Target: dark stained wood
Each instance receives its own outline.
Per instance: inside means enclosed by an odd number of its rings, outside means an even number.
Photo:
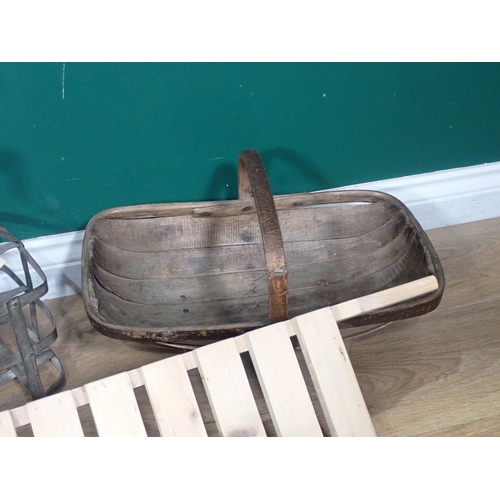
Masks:
[[[438,307],[444,288],[444,277],[439,259],[428,238],[409,210],[398,200],[386,194],[368,191],[346,191],[295,195],[273,198],[262,160],[256,149],[240,153],[238,164],[240,201],[235,202],[171,204],[160,206],[150,205],[108,210],[96,215],[89,223],[85,233],[82,268],[83,296],[87,313],[93,326],[105,335],[147,343],[190,343],[189,332],[193,343],[208,342],[323,307],[332,305],[433,274],[439,281],[439,290],[427,296],[351,319],[341,326],[373,325],[424,314]]]
[[[269,323],[274,323],[288,319],[288,276],[283,239],[274,201],[268,179],[259,153],[255,150],[250,150],[240,153],[238,161],[239,181],[239,198],[241,199],[253,197],[258,217],[262,241],[266,262],[268,282],[268,293],[269,297],[268,308]],[[247,189],[248,183],[251,189]]]

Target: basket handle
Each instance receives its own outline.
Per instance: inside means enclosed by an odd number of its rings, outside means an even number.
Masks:
[[[259,152],[253,149],[240,152],[238,160],[238,183],[239,199],[247,199],[253,197],[261,231],[268,276],[269,304],[269,319],[271,323],[288,320],[288,282],[284,246],[275,205],[268,178]]]

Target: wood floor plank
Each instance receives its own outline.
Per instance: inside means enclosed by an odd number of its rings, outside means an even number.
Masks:
[[[205,389],[221,436],[262,437],[266,435],[264,427],[251,390],[239,352],[233,339],[229,339],[195,350],[194,352]]]
[[[438,310],[417,320],[407,320],[398,325],[391,325],[384,331],[377,332],[372,338],[353,340],[350,357],[378,435],[391,436],[405,436],[429,433],[451,426],[457,426],[500,413],[500,377],[500,337],[496,326],[500,307],[500,300],[489,303],[473,304],[460,308],[461,325],[457,321],[457,312],[453,310]]]
[[[479,303],[486,301],[500,299],[500,288],[498,275],[490,270],[500,268],[500,218],[496,218],[429,231],[429,236],[441,260],[446,278],[446,293],[443,299],[444,305],[450,304],[456,307],[462,304]]]
[[[100,437],[146,437],[147,435],[128,374],[125,372],[94,382],[85,385],[85,390],[88,397],[90,406],[97,430]]]
[[[142,375],[161,436],[168,437],[206,437],[207,433],[203,423],[202,417],[183,360],[182,356],[175,356],[141,367],[140,371]]]
[[[318,437],[323,435],[315,412],[298,362],[285,323],[278,323],[273,325],[250,332],[246,334],[250,354],[278,436],[291,437]]]
[[[329,427],[332,435],[341,437],[352,436],[376,436],[374,428],[339,330],[331,309],[326,308],[292,319],[293,324],[302,349]]]
[[[26,405],[33,433],[35,437],[84,437],[82,427],[74,400],[70,390],[31,402]]]
[[[420,434],[419,437],[500,437],[500,414],[496,414],[485,418],[475,418],[466,422],[452,426],[448,426]]]

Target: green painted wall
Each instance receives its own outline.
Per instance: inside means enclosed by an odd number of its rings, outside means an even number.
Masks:
[[[252,147],[261,150],[275,194],[302,192],[500,160],[500,64],[459,64],[249,63],[193,64],[153,63],[1,63],[0,74],[0,222],[22,238],[27,238],[82,229],[93,215],[106,208],[129,204],[237,198],[237,152]]]

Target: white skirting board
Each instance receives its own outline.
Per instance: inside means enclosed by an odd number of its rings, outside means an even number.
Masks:
[[[81,293],[81,266],[82,246],[84,231],[78,231],[24,240],[23,243],[26,249],[41,268],[46,276],[49,290],[42,300],[56,298]],[[24,274],[18,251],[13,249],[2,254],[11,269],[24,280]],[[12,279],[0,272],[0,292],[12,289],[16,286]],[[31,275],[36,287],[41,281],[32,269]]]
[[[482,165],[466,167],[347,186],[338,189],[365,189],[385,192],[394,196],[400,200],[408,207],[425,230],[453,225],[496,217],[500,217],[500,161]],[[26,248],[47,276],[49,291],[43,300],[81,293],[81,251],[84,231],[73,232],[31,239],[24,241]],[[13,282],[6,276],[0,274],[0,291],[11,289]],[[11,263],[8,255],[3,255],[14,272],[21,274],[22,270],[18,259]]]

